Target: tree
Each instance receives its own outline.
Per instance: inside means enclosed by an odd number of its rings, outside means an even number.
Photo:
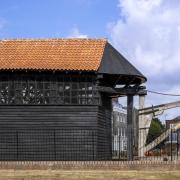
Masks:
[[[165,128],[162,124],[161,121],[157,118],[156,118],[152,119],[152,120],[148,134],[146,142],[146,144],[149,144],[150,143],[158,137],[164,132]]]

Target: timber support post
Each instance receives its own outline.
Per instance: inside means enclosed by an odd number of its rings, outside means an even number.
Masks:
[[[147,131],[145,127],[144,120],[145,122],[144,115],[140,115],[142,116],[139,116],[138,121],[139,130],[138,135],[138,156],[139,158],[143,158],[145,154],[144,154],[146,137],[145,136],[146,132],[144,131]],[[139,95],[139,109],[143,109],[144,108],[145,100],[145,95]]]
[[[127,160],[132,161],[133,159],[133,95],[128,95],[127,98]]]

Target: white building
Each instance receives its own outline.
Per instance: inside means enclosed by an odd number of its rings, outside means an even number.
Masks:
[[[127,129],[127,110],[120,104],[116,101],[114,101],[113,104],[112,124],[112,128],[113,142],[113,151],[118,151],[116,152],[122,151],[126,151],[127,149],[127,137],[126,133]]]
[[[127,108],[122,106],[117,100],[114,100],[113,102],[113,106],[112,123],[112,135],[113,141],[112,139],[113,145],[113,151],[114,155],[120,156],[120,152],[123,156],[126,153],[127,149]],[[133,129],[132,127],[133,139],[133,145],[136,146],[137,146],[138,137],[138,133],[137,112],[137,108],[136,110],[134,107]]]

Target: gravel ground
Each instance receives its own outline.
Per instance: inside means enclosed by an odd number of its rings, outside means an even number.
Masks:
[[[80,171],[74,170],[70,171],[58,170],[0,170],[0,180],[66,180],[64,179],[71,180],[82,180],[86,179],[93,180],[93,179],[98,180],[127,180],[179,180],[180,178],[180,171],[110,171],[112,170],[106,171],[98,170]]]

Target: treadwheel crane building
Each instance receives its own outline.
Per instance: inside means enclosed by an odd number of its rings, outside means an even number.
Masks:
[[[128,126],[132,125],[132,119],[133,95],[141,93],[140,84],[146,81],[146,78],[132,65],[114,48],[104,39],[28,39],[20,40],[1,40],[0,43],[0,160],[106,160],[111,159],[112,152],[111,115],[112,108],[111,101],[111,97],[115,96],[128,95]],[[132,159],[132,147],[131,138],[129,135],[129,159]],[[116,85],[124,85],[124,87],[119,89],[115,88]]]

